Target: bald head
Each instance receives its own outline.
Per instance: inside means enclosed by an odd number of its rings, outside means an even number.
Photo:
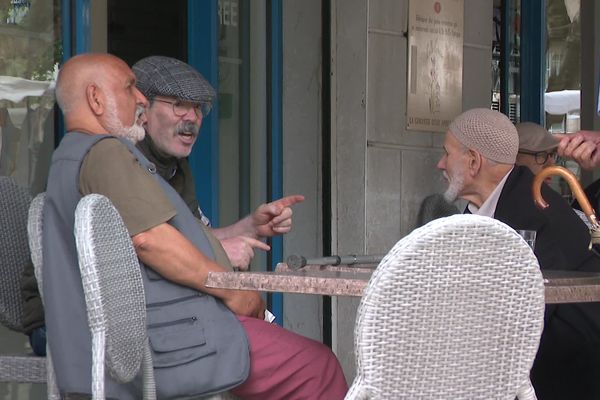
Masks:
[[[60,70],[58,76],[56,86],[56,94],[57,102],[63,113],[67,114],[73,111],[77,105],[83,106],[85,98],[85,88],[89,85],[93,84],[102,85],[111,72],[119,66],[128,68],[126,64],[120,59],[114,56],[107,54],[84,54],[75,56],[67,61]]]
[[[146,99],[135,87],[135,76],[131,70],[124,61],[110,54],[82,54],[69,59],[60,70],[56,86],[56,95],[57,101],[64,115],[67,131],[77,130],[93,133],[112,133],[110,127],[116,120],[125,126],[130,126],[135,123],[136,105],[146,106]]]

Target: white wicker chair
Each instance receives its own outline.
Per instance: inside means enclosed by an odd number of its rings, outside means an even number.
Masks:
[[[0,181],[0,323],[12,330],[23,333],[23,303],[21,291],[21,280],[25,266],[31,262],[28,245],[27,228],[28,209],[31,201],[31,197],[27,189],[18,185],[11,177],[1,176]],[[0,354],[0,382],[46,383],[46,358],[33,355],[18,354]]]
[[[143,399],[155,399],[156,395],[152,361],[146,331],[145,297],[141,274],[140,265],[127,230],[118,212],[106,197],[96,194],[91,194],[80,200],[75,213],[75,236],[88,316],[88,321],[92,337],[92,393],[93,399],[104,399],[105,367],[115,380],[122,383],[129,382],[137,375],[141,366],[143,373]]]
[[[75,234],[90,329],[93,343],[92,393],[93,399],[104,399],[104,385],[105,367],[118,382],[129,382],[135,377],[141,366],[143,373],[143,399],[156,399],[156,393],[151,354],[146,331],[145,295],[139,262],[127,230],[119,214],[108,198],[98,194],[91,194],[81,199],[77,207],[75,217]],[[204,400],[234,400],[238,398],[228,392],[224,392],[200,398]]]
[[[357,365],[357,375],[345,399],[487,399],[536,399],[529,377],[543,327],[544,305],[544,285],[537,260],[531,250],[516,232],[506,225],[490,218],[472,215],[456,215],[432,221],[399,241],[381,262],[372,277],[359,306],[355,330],[355,345]]]
[[[40,193],[32,201],[28,211],[27,228],[28,240],[31,257],[34,267],[34,271],[41,299],[43,303],[43,283],[42,268],[43,264],[42,243],[43,215],[43,210],[45,199],[45,193]],[[49,400],[59,400],[60,396],[56,382],[49,346],[47,344],[46,349],[46,366],[47,388],[47,396]]]

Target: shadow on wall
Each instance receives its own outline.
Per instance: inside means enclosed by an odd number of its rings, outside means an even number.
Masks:
[[[456,205],[445,200],[443,194],[436,193],[428,196],[422,201],[417,218],[417,223],[416,227],[420,227],[435,219],[436,219],[460,213],[459,209]]]

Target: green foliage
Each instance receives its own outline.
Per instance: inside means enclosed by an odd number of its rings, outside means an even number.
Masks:
[[[62,57],[62,47],[60,31],[60,23],[59,0],[31,0],[29,8],[22,7],[15,11],[14,7],[9,0],[0,0],[0,48],[0,75],[5,75],[37,80],[52,80],[55,67]],[[14,23],[7,23],[7,19],[15,15],[19,16]]]

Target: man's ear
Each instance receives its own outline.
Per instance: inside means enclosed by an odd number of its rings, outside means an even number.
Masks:
[[[96,84],[92,83],[92,84],[88,85],[86,89],[86,98],[89,106],[92,111],[95,115],[102,115],[104,112],[104,108],[102,92],[100,88]]]
[[[483,158],[481,154],[475,150],[469,149],[467,153],[468,157],[468,170],[470,175],[474,177],[475,176],[480,172],[482,165],[483,162]]]

